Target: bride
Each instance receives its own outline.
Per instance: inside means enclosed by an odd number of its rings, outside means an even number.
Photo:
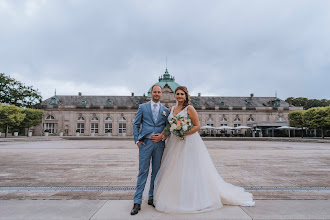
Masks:
[[[190,131],[186,133],[184,140],[172,134],[168,138],[161,165],[154,183],[154,202],[155,208],[159,211],[167,213],[195,213],[204,212],[217,209],[223,206],[223,204],[229,205],[254,206],[253,196],[250,192],[245,192],[243,188],[235,186],[224,181],[218,173],[206,148],[199,134],[200,125],[197,113],[193,106],[190,105],[190,97],[187,88],[183,86],[178,86],[175,91],[175,96],[177,101],[177,105],[172,107],[169,114],[168,119],[170,119],[174,116],[178,115],[186,117],[189,115],[192,123],[194,126]]]

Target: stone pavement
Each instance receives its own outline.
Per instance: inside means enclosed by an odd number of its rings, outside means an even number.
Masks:
[[[94,220],[125,219],[190,219],[257,219],[330,219],[330,200],[256,200],[256,207],[225,206],[217,210],[209,212],[196,214],[169,214],[161,213],[143,202],[141,211],[135,216],[130,216],[130,210],[132,207],[132,200],[0,200],[0,220],[42,220],[77,219],[81,220],[88,219]]]
[[[68,140],[52,137],[46,141],[40,137],[36,139],[22,138],[18,141],[0,141],[0,219],[124,219],[131,218],[129,214],[132,204],[134,190],[99,190],[83,191],[66,189],[60,190],[47,190],[53,187],[102,187],[109,188],[114,187],[135,186],[138,166],[138,150],[131,140],[125,139],[116,140],[110,139],[78,140]],[[136,216],[132,217],[136,219],[330,219],[330,144],[326,142],[322,143],[310,142],[246,141],[226,141],[212,140],[205,143],[219,173],[227,182],[244,187],[264,188],[268,186],[267,190],[250,190],[256,200],[256,207],[249,207],[227,206],[213,212],[191,215],[170,215],[157,212],[151,206],[144,206],[142,211]],[[40,187],[40,190],[4,190],[4,187]],[[322,190],[315,187],[326,187]],[[45,191],[42,187],[49,187]]]

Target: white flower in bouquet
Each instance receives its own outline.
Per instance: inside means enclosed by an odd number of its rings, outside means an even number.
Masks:
[[[175,130],[177,128],[176,124],[173,123],[170,128],[170,130],[172,133],[174,129]]]
[[[183,141],[184,139],[185,134],[193,128],[193,126],[190,119],[190,116],[186,117],[178,115],[170,119],[169,120],[169,124],[166,126],[164,130],[164,134],[168,135],[173,134],[178,137],[180,137]]]

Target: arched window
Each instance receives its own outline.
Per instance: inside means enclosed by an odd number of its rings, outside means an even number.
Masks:
[[[84,121],[85,120],[84,117],[80,116],[80,118],[79,116],[77,120],[80,121]]]
[[[252,117],[250,117],[246,120],[249,122],[253,122],[254,120],[254,118]]]
[[[113,100],[109,99],[108,101],[108,105],[113,105]]]
[[[223,117],[219,120],[222,122],[227,122],[227,118]]]
[[[82,100],[81,103],[82,105],[86,105],[87,104],[86,100]]]
[[[94,116],[95,117],[92,117],[91,121],[98,121],[98,118]]]
[[[286,120],[281,116],[280,115],[277,119],[277,122],[285,122]]]
[[[238,117],[237,116],[234,120],[234,122],[237,122],[242,120]]]
[[[207,122],[213,122],[213,119],[211,117],[207,119]]]
[[[125,117],[121,117],[120,119],[119,117],[119,121],[126,121],[126,118]]]
[[[112,117],[107,117],[106,116],[105,121],[112,121]]]
[[[49,114],[46,118],[46,120],[54,120],[56,118],[54,116],[50,115]]]

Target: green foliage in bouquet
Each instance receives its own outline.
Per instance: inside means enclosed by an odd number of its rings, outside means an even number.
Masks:
[[[181,139],[184,139],[184,135],[194,127],[192,123],[189,115],[186,117],[178,115],[176,116],[175,116],[169,120],[169,124],[165,127],[164,132],[165,135],[170,135],[171,133],[175,135],[176,136],[181,137]]]

